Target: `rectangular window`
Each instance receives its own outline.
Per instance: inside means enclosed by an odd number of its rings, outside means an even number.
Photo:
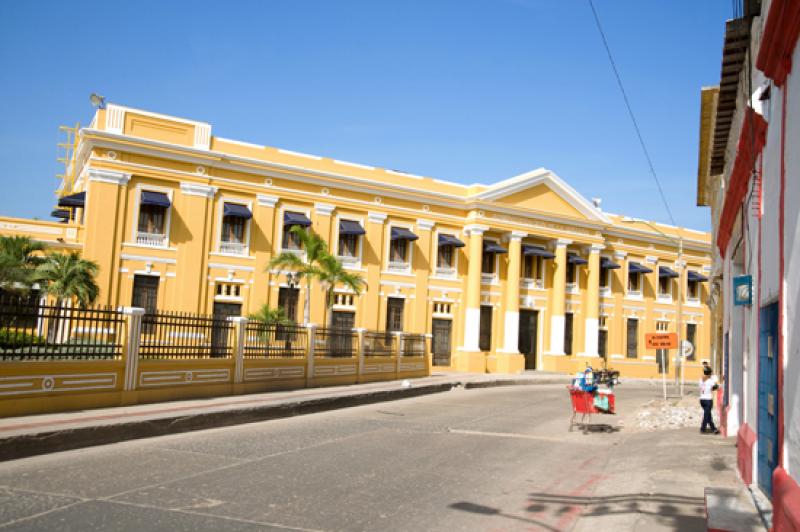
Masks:
[[[387,307],[386,330],[393,332],[399,332],[403,331],[403,313],[405,300],[402,298],[390,298],[387,299]]]
[[[455,249],[453,245],[439,245],[437,255],[437,268],[444,269],[452,269],[454,266],[454,253]]]
[[[576,281],[575,276],[576,278],[576,265],[568,260],[566,274],[566,284],[574,284]]]
[[[637,358],[638,354],[638,319],[629,318],[627,321],[627,331],[626,354],[627,358]]]
[[[402,239],[398,239],[390,241],[389,261],[393,263],[407,264],[408,260],[408,240]]]
[[[669,322],[667,321],[657,321],[656,324],[656,330],[659,332],[667,332],[669,328]]]
[[[573,323],[574,325],[573,313],[566,313],[565,316],[564,341],[564,353],[570,356],[573,352]]]
[[[659,277],[659,295],[664,296],[671,296],[671,277]]]
[[[240,244],[244,242],[244,238],[246,219],[236,216],[224,216],[222,221],[221,242],[238,243]]]
[[[639,292],[641,289],[641,274],[639,273],[629,272],[628,277],[628,292]]]
[[[493,308],[490,306],[481,306],[480,309],[479,343],[479,349],[482,351],[488,351],[491,349],[492,329],[492,314]]]
[[[145,233],[155,235],[164,235],[165,229],[166,207],[155,205],[141,205],[139,213],[138,230],[141,233]]]
[[[598,355],[605,359],[607,356],[608,330],[604,329],[598,329]]]
[[[342,257],[357,258],[358,254],[358,248],[359,236],[353,234],[339,235],[338,254]]]
[[[526,279],[541,280],[543,271],[543,259],[541,256],[529,255],[524,257],[523,268],[523,277]]]
[[[699,284],[697,281],[689,280],[687,284],[688,299],[698,300],[698,288]]]
[[[687,356],[687,360],[696,360],[697,348],[696,341],[697,325],[689,322],[686,326],[686,341],[690,342],[694,348],[691,354]]]
[[[135,275],[132,294],[132,306],[142,308],[146,311],[142,319],[142,332],[149,334],[153,332],[154,325],[152,315],[156,313],[157,309],[157,297],[160,278],[156,276],[144,275]]]
[[[600,269],[600,276],[599,285],[601,289],[607,289],[610,287],[610,283],[611,269],[605,268]]]
[[[482,256],[482,273],[487,274],[493,275],[495,272],[495,253],[491,252],[484,252]]]
[[[290,230],[296,225],[285,223],[284,222],[282,240],[282,249],[289,250],[301,250],[302,248],[300,237]],[[306,217],[302,213],[286,211],[283,216],[289,216]]]

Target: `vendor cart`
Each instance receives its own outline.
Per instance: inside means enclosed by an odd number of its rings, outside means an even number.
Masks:
[[[588,428],[587,420],[590,424],[592,414],[615,414],[615,397],[613,393],[604,390],[599,392],[585,391],[579,387],[573,386],[567,386],[570,395],[572,411],[570,421],[570,431],[572,431],[574,426],[578,425],[585,429]],[[602,411],[595,403],[595,395],[596,393],[606,397],[608,408]],[[581,414],[581,421],[576,423],[575,419],[577,414]]]

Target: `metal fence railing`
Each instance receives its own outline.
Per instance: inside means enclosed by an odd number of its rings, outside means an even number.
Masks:
[[[373,357],[378,356],[393,356],[396,352],[396,335],[391,332],[365,331],[363,334],[363,347],[364,355]]]
[[[426,337],[422,334],[406,334],[403,336],[402,349],[402,356],[406,357],[419,356],[424,356],[426,353]]]
[[[308,342],[308,331],[305,327],[294,325],[285,325],[267,324],[255,321],[250,321],[246,325],[243,348],[243,356],[248,359],[269,358],[303,358],[307,356]]]
[[[36,298],[20,297],[4,294],[0,298],[0,360],[76,360],[121,358],[124,316],[121,312],[110,307],[75,308],[67,304],[47,304]]]
[[[140,337],[139,356],[143,359],[187,359],[228,358],[232,356],[233,323],[223,317],[177,312],[160,311],[142,316],[142,324]]]
[[[315,335],[314,356],[324,358],[338,358],[355,357],[358,352],[358,333],[351,329],[337,328],[318,328]]]

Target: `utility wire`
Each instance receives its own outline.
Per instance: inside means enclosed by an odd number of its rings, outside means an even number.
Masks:
[[[592,0],[588,0],[598,29],[622,95],[637,136],[647,161],[652,176],[656,183],[660,195],[672,225],[677,226],[673,215],[668,203],[660,182],[658,178],[650,155],[645,143],[627,95],[615,62],[602,27],[596,10]]]

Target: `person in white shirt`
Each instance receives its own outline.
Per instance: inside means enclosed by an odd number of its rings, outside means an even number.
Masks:
[[[703,375],[699,383],[700,400],[700,404],[703,409],[703,417],[700,432],[705,433],[709,432],[715,434],[721,433],[716,427],[713,421],[712,415],[713,401],[713,393],[718,388],[717,383],[717,379],[713,376],[710,368],[704,370]],[[709,427],[710,431],[706,429]]]

